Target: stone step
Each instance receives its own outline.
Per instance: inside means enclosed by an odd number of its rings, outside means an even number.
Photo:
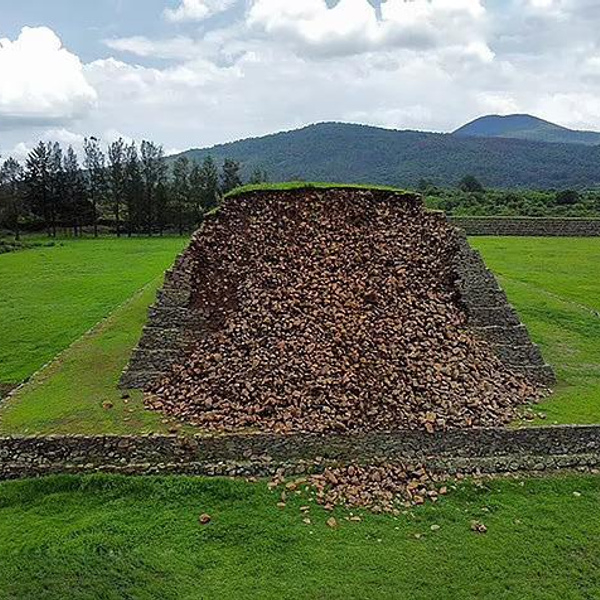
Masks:
[[[529,366],[543,366],[545,363],[538,346],[534,344],[530,344],[517,346],[513,346],[508,344],[493,345],[494,352],[506,365]]]
[[[175,364],[181,362],[182,358],[182,352],[175,350],[149,350],[141,348],[136,348],[133,352],[129,363],[131,371],[166,371]]]
[[[143,389],[158,382],[167,372],[165,371],[148,371],[127,369],[122,375],[118,386],[123,389]]]
[[[165,277],[164,281],[166,285],[178,287],[184,285],[190,285],[190,277],[189,273],[180,271],[176,269],[170,269],[165,273]]]
[[[179,350],[185,348],[193,339],[192,335],[181,328],[160,328],[146,326],[143,331],[141,339],[138,345],[141,349],[152,350],[162,350],[166,349]]]
[[[520,325],[520,321],[516,311],[508,304],[501,307],[494,306],[490,307],[481,306],[477,307],[467,307],[467,313],[469,326],[474,327],[482,327],[497,326],[501,327],[512,326],[516,326]]]
[[[522,325],[504,326],[473,327],[472,329],[477,335],[491,344],[506,344],[516,346],[526,345],[530,344],[530,339],[526,326]]]
[[[487,270],[478,270],[475,272],[470,272],[468,277],[466,273],[462,273],[458,283],[459,288],[466,291],[474,291],[482,288],[501,289],[493,273]]]
[[[169,287],[165,287],[157,292],[157,304],[162,307],[179,307],[186,308],[190,301],[191,295],[190,291],[183,288]]]
[[[174,328],[181,328],[187,326],[189,315],[188,309],[171,307],[164,307],[157,305],[153,305],[149,311],[149,326],[155,328],[167,329]]]
[[[501,308],[508,305],[508,300],[504,291],[499,288],[484,287],[471,290],[463,290],[462,297],[463,302],[469,309],[472,308],[486,307],[490,308],[494,307]]]
[[[197,312],[192,313],[185,308],[175,307],[165,307],[154,305],[149,311],[149,327],[165,329],[178,328],[185,328],[192,331],[202,330],[206,323],[206,318],[201,314]]]
[[[511,365],[510,369],[515,372],[520,373],[527,378],[531,382],[546,386],[551,386],[556,384],[556,376],[551,366],[545,364],[541,366],[519,366]]]
[[[192,288],[191,283],[185,282],[177,282],[176,284],[165,281],[165,282],[162,288],[163,290],[180,292],[183,291],[191,293]]]

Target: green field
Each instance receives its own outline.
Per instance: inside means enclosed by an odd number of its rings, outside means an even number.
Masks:
[[[543,424],[562,423],[592,424],[600,423],[600,238],[500,238],[471,238],[471,243],[482,251],[488,265],[497,275],[510,300],[514,304],[534,339],[540,346],[547,361],[555,368],[559,381],[555,394],[539,406],[547,416]]]
[[[54,247],[38,248],[0,255],[0,384],[17,383],[27,378],[144,286],[158,277],[172,262],[175,255],[186,243],[180,238],[69,240],[58,241]]]
[[[540,479],[485,481],[481,486],[465,482],[436,504],[415,509],[398,517],[366,515],[360,524],[345,521],[346,511],[335,511],[340,527],[334,530],[324,524],[331,514],[314,506],[310,511],[311,525],[304,524],[299,509],[306,501],[292,497],[283,511],[276,506],[278,495],[268,491],[264,482],[250,484],[240,480],[173,478],[131,479],[112,477],[55,477],[42,480],[0,484],[0,599],[104,599],[282,599],[470,599],[559,600],[600,598],[600,477],[573,476]],[[483,535],[470,531],[471,520],[483,522],[489,530]],[[208,512],[213,520],[208,526],[199,526],[198,515]]]
[[[175,424],[162,418],[158,413],[144,410],[142,393],[133,391],[124,400],[118,386],[119,376],[124,368],[146,320],[148,307],[154,300],[156,291],[162,280],[162,275],[145,287],[91,331],[78,340],[46,368],[34,377],[24,389],[16,394],[0,412],[0,433],[9,434],[56,433],[85,434],[103,433],[122,434],[135,433],[166,432]]]

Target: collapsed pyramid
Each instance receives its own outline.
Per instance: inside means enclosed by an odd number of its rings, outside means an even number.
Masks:
[[[227,199],[219,212],[207,220],[167,275],[139,344],[122,378],[122,386],[145,389],[147,406],[210,431],[342,432],[423,428],[427,430],[504,425],[514,419],[520,406],[539,398],[541,388],[553,382],[553,375],[494,278],[460,232],[449,225],[443,214],[425,211],[419,196],[388,191],[347,188],[249,192]]]

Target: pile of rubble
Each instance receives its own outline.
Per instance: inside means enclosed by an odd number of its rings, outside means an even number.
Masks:
[[[247,194],[227,200],[217,216],[207,221],[188,249],[193,287],[190,307],[205,325],[186,355],[160,383],[153,385],[147,398],[148,407],[211,431],[338,432],[423,428],[429,431],[506,424],[515,417],[517,408],[539,396],[536,387],[507,369],[488,345],[468,330],[452,263],[457,251],[456,233],[442,215],[424,211],[418,198],[374,190],[331,189]]]
[[[372,512],[398,514],[402,508],[421,505],[429,500],[433,502],[447,493],[447,488],[439,477],[429,471],[422,465],[408,465],[383,461],[368,465],[351,465],[325,469],[322,473],[286,482],[283,472],[277,474],[269,484],[270,489],[283,488],[280,505],[284,506],[288,494],[299,491],[327,510],[331,510],[338,505],[351,509],[367,509]]]

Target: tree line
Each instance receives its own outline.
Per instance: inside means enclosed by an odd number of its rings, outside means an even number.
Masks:
[[[571,189],[557,190],[494,190],[486,189],[478,179],[471,175],[465,175],[454,189],[435,186],[431,181],[422,178],[417,187],[418,191],[423,194],[428,207],[443,211],[450,215],[463,216],[518,216],[541,217],[597,217],[600,213],[600,190],[584,190],[580,191]]]
[[[199,164],[182,155],[169,164],[162,147],[150,141],[127,143],[121,138],[104,147],[97,138],[91,137],[84,140],[82,162],[71,145],[65,151],[58,142],[40,142],[29,154],[23,165],[10,156],[0,166],[0,228],[11,230],[19,240],[22,231],[46,230],[49,236],[56,237],[60,230],[70,230],[74,237],[90,231],[96,237],[107,230],[122,236],[162,234],[166,231],[176,231],[180,234],[194,230],[202,221],[206,213],[216,207],[224,194],[243,184],[240,163],[226,158],[220,166],[210,155]],[[255,171],[250,183],[261,183],[267,179],[265,172]]]

